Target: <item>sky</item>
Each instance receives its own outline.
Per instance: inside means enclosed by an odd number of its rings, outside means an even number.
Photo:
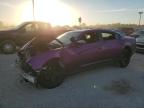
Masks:
[[[86,25],[105,24],[117,23],[134,24],[138,24],[139,16],[138,12],[140,11],[144,11],[144,0],[35,0],[36,10],[35,8],[36,18],[38,20],[43,20],[52,23],[56,25],[76,25],[78,22],[78,18],[82,16],[82,22],[88,24]],[[3,21],[7,23],[16,24],[20,23],[27,20],[32,20],[32,0],[0,0],[0,21]],[[144,15],[143,13],[141,23],[144,24]]]

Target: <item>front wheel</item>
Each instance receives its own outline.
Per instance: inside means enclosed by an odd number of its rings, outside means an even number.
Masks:
[[[121,55],[119,60],[118,60],[120,67],[127,67],[130,62],[130,60],[131,56],[129,51],[128,50],[124,50]]]
[[[41,86],[45,88],[50,88],[48,89],[53,88],[54,88],[60,85],[63,81],[65,77],[64,73],[64,69],[57,63],[59,62],[51,62],[53,63],[49,63],[46,67],[46,69],[41,71],[40,74],[37,79],[37,83]]]

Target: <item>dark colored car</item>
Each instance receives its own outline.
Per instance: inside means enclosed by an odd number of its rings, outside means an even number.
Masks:
[[[124,36],[117,32],[117,31],[101,29],[90,29],[86,30],[79,30],[67,32],[61,35],[55,39],[53,40],[49,39],[47,40],[43,40],[36,38],[35,38],[27,43],[26,45],[22,47],[18,53],[18,58],[17,62],[20,66],[23,71],[21,73],[22,77],[28,81],[34,83],[34,84],[49,88],[53,88],[61,84],[63,81],[66,75],[73,73],[75,69],[76,70],[93,64],[102,62],[110,60],[113,60],[119,63],[120,67],[124,67],[128,66],[131,57],[135,50],[136,45],[135,38]]]
[[[44,22],[36,21],[32,21],[28,22],[25,22],[16,27],[12,29],[0,31],[0,51],[4,53],[14,53],[16,49],[16,47],[20,47],[27,43],[29,41],[34,37],[37,35],[40,35],[44,30],[48,30],[47,31],[51,29],[51,28],[50,24]]]

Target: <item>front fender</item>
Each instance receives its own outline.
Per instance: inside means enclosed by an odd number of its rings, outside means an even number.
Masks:
[[[39,70],[40,69],[47,63],[51,60],[55,58],[59,58],[60,56],[59,51],[47,51],[49,52],[42,53],[42,54],[31,57],[28,61],[27,59],[27,62],[31,67],[33,70]]]

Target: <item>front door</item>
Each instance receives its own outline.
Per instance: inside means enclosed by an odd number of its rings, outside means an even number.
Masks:
[[[73,64],[76,65],[80,65],[82,66],[87,65],[95,61],[97,61],[101,60],[102,56],[103,58],[102,54],[103,56],[101,45],[102,47],[103,41],[99,40],[99,35],[93,32],[93,31],[89,31],[84,33],[81,35],[80,41],[81,40],[85,41],[85,43],[81,43],[76,45],[71,45],[65,49],[65,57],[68,56],[67,60],[69,61],[67,62],[71,62],[72,66]]]

